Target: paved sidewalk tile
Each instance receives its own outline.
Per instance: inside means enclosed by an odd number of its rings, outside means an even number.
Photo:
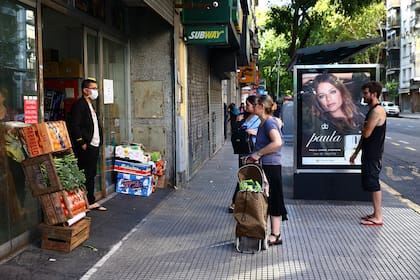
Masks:
[[[192,180],[188,187],[172,193],[164,201],[138,224],[93,267],[81,279],[278,279],[419,279],[420,271],[420,220],[419,215],[389,195],[384,194],[384,227],[361,226],[358,218],[372,210],[369,202],[337,202],[292,200],[289,195],[287,201],[287,208],[289,212],[289,221],[282,224],[283,245],[271,247],[267,250],[254,254],[242,254],[235,251],[234,246],[236,224],[232,215],[227,210],[236,180],[237,160],[232,158],[232,152],[229,145],[225,145],[215,157],[207,162]]]

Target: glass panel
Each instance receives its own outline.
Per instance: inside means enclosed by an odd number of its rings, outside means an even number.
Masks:
[[[105,124],[104,133],[105,145],[107,170],[112,169],[113,152],[113,148],[116,144],[120,144],[122,141],[127,142],[128,138],[128,122],[126,96],[127,92],[125,80],[126,78],[126,67],[125,63],[126,59],[126,47],[122,45],[104,38],[103,46],[104,64],[104,79],[112,80],[114,96],[112,104],[105,104]],[[106,176],[107,184],[108,186],[113,184],[112,176],[112,172],[107,172]]]
[[[20,163],[23,159],[21,146],[17,138],[16,128],[9,121],[25,121],[24,108],[24,96],[37,96],[37,88],[35,40],[35,16],[34,11],[12,1],[0,1],[0,116],[2,130],[0,145],[0,163],[2,174],[0,181],[0,245],[33,227],[40,222],[37,201],[31,195],[25,184],[25,178]],[[34,115],[36,122],[37,116],[37,111]]]
[[[87,62],[87,78],[90,78],[96,80],[98,84],[98,87],[102,87],[101,83],[98,79],[99,70],[98,57],[99,57],[98,50],[99,50],[98,45],[98,38],[97,34],[90,33],[88,32],[86,37],[87,53],[87,57],[85,58]],[[101,183],[101,175],[100,175],[102,171],[100,159],[97,166],[97,175],[95,179],[95,193],[99,192],[100,194],[102,188]],[[98,98],[93,104],[99,117],[98,121],[101,121],[99,116],[101,108],[99,102],[103,99]],[[99,159],[103,158],[100,153]]]
[[[87,77],[95,78],[96,80],[98,73],[98,39],[96,35],[88,34],[87,35],[87,65],[88,69],[87,73]]]

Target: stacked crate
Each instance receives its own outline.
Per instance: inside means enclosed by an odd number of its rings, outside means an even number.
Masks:
[[[54,158],[63,158],[69,156],[74,157],[65,123],[61,121],[37,124],[22,128],[21,133],[23,145],[28,154],[28,158],[22,161],[22,165],[28,185],[31,190],[33,196],[39,199],[44,215],[44,222],[41,226],[42,234],[42,248],[69,252],[89,237],[90,219],[84,218],[88,207],[87,199],[85,193],[81,188],[77,188],[73,191],[65,190],[59,176],[54,162]],[[67,225],[71,219],[77,220],[82,219],[72,225]]]
[[[117,173],[116,192],[120,193],[143,196],[150,196],[153,191],[153,176],[152,172],[154,168],[154,164],[150,161],[150,157],[146,154],[142,145],[132,144],[134,145],[120,145],[115,147],[115,156],[114,169]]]

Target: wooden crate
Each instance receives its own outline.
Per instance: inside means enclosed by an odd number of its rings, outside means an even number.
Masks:
[[[41,236],[42,240],[41,244],[41,248],[51,250],[65,252],[71,252],[71,251],[89,238],[90,229],[90,225],[91,221],[89,217],[86,217],[69,227],[61,226],[54,226],[43,224],[40,225],[42,234]]]
[[[34,197],[45,194],[59,191],[63,189],[54,164],[53,157],[63,157],[66,155],[73,153],[72,149],[68,149],[64,151],[46,154],[24,160],[21,164],[22,164],[23,169],[27,183]],[[44,172],[41,167],[42,166],[44,167]]]
[[[52,193],[41,195],[38,197],[44,214],[44,223],[50,225],[54,225],[64,223],[69,219],[73,218],[73,217],[81,212],[85,212],[89,206],[87,198],[85,192],[79,190],[80,194],[85,202],[85,206],[83,209],[73,210],[72,203],[69,199],[67,191],[60,191]],[[63,208],[62,203],[64,203],[67,213]]]

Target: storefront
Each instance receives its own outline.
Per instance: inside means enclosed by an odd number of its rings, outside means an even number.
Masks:
[[[80,86],[83,78],[91,77],[97,80],[102,94],[95,106],[104,129],[104,143],[98,168],[95,197],[99,199],[114,191],[114,187],[110,169],[113,153],[113,144],[129,141],[130,120],[128,78],[129,65],[128,52],[128,40],[124,31],[124,9],[119,1],[113,1],[112,6],[104,7],[104,1],[97,1],[93,4],[85,5],[86,1],[41,1],[22,1],[8,0],[0,2],[0,42],[2,51],[0,55],[1,125],[2,134],[6,135],[0,144],[0,161],[3,172],[0,182],[0,256],[4,256],[26,243],[35,235],[37,226],[42,220],[42,214],[38,201],[31,195],[20,163],[23,159],[18,146],[20,142],[16,138],[15,127],[23,123],[35,123],[53,120],[68,120],[72,103],[80,96]],[[114,11],[110,17],[106,17],[110,10]]]
[[[34,99],[38,103],[38,83],[36,47],[36,15],[34,6],[27,6],[14,1],[1,1],[0,6],[0,45],[1,49],[0,60],[0,78],[1,124],[1,136],[5,135],[0,144],[0,160],[1,166],[0,191],[0,252],[7,252],[19,246],[20,239],[27,239],[30,234],[27,230],[34,227],[38,223],[40,215],[37,202],[26,190],[23,172],[19,163],[22,159],[22,155],[15,146],[18,141],[11,126],[4,126],[7,121],[24,121],[25,97]],[[36,109],[35,114],[31,113],[33,120],[37,121]]]
[[[105,1],[65,0],[2,0],[0,4],[0,99],[1,133],[8,136],[0,142],[0,166],[4,171],[0,178],[0,258],[15,251],[37,235],[37,226],[42,220],[43,213],[37,200],[33,198],[24,177],[20,164],[21,157],[10,149],[15,140],[12,127],[20,122],[35,123],[52,120],[68,120],[72,103],[80,96],[81,81],[87,77],[97,79],[100,94],[95,106],[104,130],[104,141],[98,166],[95,195],[96,199],[100,199],[115,191],[112,168],[114,146],[123,143],[141,143],[150,151],[158,151],[167,162],[165,174],[169,185],[184,186],[206,160],[216,152],[224,142],[223,133],[224,117],[223,104],[239,97],[236,74],[238,64],[237,53],[240,48],[239,30],[246,37],[247,30],[240,27],[239,4],[248,1],[227,1],[209,10],[207,5],[188,10],[198,26],[200,17],[195,14],[203,12],[211,17],[212,13],[220,13],[222,22],[204,23],[215,26],[224,24],[227,37],[211,44],[203,42],[197,44],[185,41],[185,23],[181,17],[189,7],[187,1],[177,9],[173,0],[140,1],[122,0]],[[251,48],[245,48],[242,63],[249,63],[246,53]],[[220,33],[221,29],[208,33],[207,38],[213,37]],[[227,81],[222,89],[222,80]]]

